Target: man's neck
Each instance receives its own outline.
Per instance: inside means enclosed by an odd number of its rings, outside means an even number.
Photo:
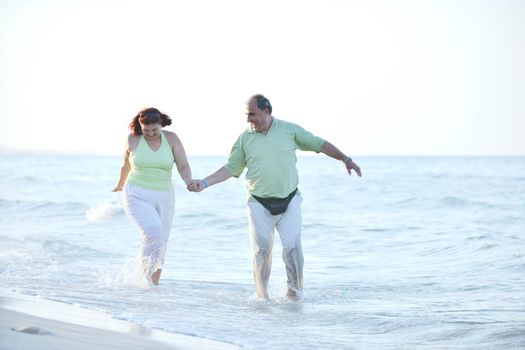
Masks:
[[[261,129],[260,133],[264,134],[268,134],[267,133],[271,127],[271,126],[273,122],[273,118],[270,114],[266,121],[265,126],[264,124],[262,131]]]

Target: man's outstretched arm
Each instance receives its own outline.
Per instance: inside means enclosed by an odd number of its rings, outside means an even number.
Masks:
[[[321,152],[334,159],[342,161],[345,165],[350,176],[351,174],[351,170],[354,170],[359,177],[361,177],[361,170],[359,166],[348,156],[341,151],[335,146],[326,140],[321,148]]]

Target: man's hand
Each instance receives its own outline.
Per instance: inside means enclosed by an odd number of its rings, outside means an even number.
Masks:
[[[205,187],[203,181],[201,180],[195,180],[193,179],[189,181],[187,185],[187,189],[191,192],[198,192],[202,191]]]
[[[346,167],[349,174],[350,176],[353,169],[360,178],[361,176],[361,170],[359,166],[354,162],[350,160],[344,162]]]

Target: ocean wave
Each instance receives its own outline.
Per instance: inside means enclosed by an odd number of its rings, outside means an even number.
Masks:
[[[61,202],[45,201],[23,200],[16,200],[0,199],[0,210],[5,213],[18,213],[21,215],[29,215],[34,216],[34,214],[41,214],[47,216],[58,216],[69,213],[75,213],[86,210],[89,206],[87,204],[78,202]]]
[[[101,222],[106,221],[123,214],[124,212],[122,205],[116,202],[109,202],[105,203],[102,203],[90,208],[86,212],[86,219],[91,222]]]
[[[493,208],[494,206],[493,204],[486,202],[473,200],[459,197],[455,196],[442,196],[438,201],[438,205],[444,205],[448,207],[471,207],[475,206],[476,207]]]
[[[29,243],[30,247],[17,245],[5,251],[0,254],[0,262],[2,262],[4,274],[7,271],[20,271],[24,270],[31,275],[44,273],[46,271],[57,271],[63,269],[68,270],[73,262],[101,258],[103,257],[104,253],[90,247],[73,244],[63,240],[44,240],[39,242],[32,240]]]
[[[409,197],[396,201],[398,202],[392,203],[398,205],[410,204],[418,200],[418,198],[416,197]]]
[[[34,183],[42,180],[41,179],[41,178],[35,175],[23,175],[19,177],[15,177],[12,181],[19,185],[21,184]]]
[[[101,252],[92,248],[71,243],[64,240],[46,240],[42,242],[42,252],[55,256],[60,256],[67,260],[69,258],[74,258],[85,255],[90,254],[97,254]]]

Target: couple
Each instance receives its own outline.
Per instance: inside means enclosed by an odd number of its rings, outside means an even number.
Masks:
[[[149,108],[142,111],[132,120],[119,180],[113,191],[123,191],[123,200],[126,213],[142,234],[143,242],[141,254],[145,275],[156,286],[159,282],[174,212],[175,199],[171,181],[171,171],[174,162],[189,191],[198,192],[232,177],[239,177],[246,167],[247,190],[250,196],[247,203],[250,241],[252,250],[255,287],[257,296],[264,299],[269,298],[267,289],[271,269],[273,238],[275,227],[279,233],[283,249],[282,255],[286,268],[288,289],[285,297],[292,299],[301,298],[303,287],[303,257],[301,243],[301,207],[302,197],[297,188],[298,180],[296,150],[320,152],[342,162],[350,176],[352,169],[361,177],[361,171],[358,165],[332,144],[310,133],[298,125],[274,118],[270,102],[264,95],[254,95],[246,102],[246,117],[250,126],[239,136],[232,149],[225,165],[209,176],[201,180],[192,179],[191,170],[181,142],[175,133],[160,130],[171,123],[171,119],[154,108]]]

